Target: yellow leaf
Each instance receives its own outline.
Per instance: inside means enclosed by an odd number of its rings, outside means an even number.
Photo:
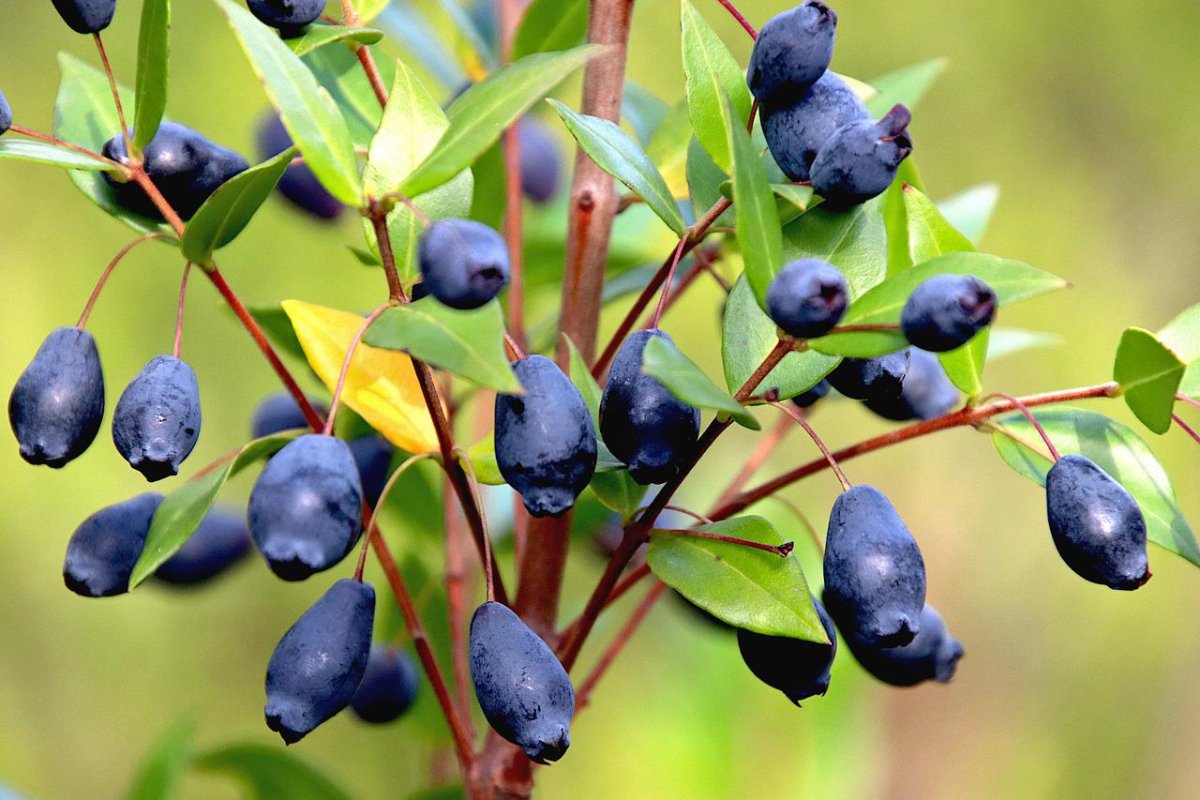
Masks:
[[[402,352],[375,348],[360,343],[353,357],[341,399],[393,444],[411,453],[431,452],[437,449],[437,440],[431,417],[424,402],[410,357]],[[364,318],[356,314],[294,300],[285,300],[282,305],[290,320],[311,366],[331,392],[335,388],[348,347]]]

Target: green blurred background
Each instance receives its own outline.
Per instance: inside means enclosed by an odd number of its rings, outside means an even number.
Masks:
[[[829,695],[797,710],[746,672],[730,636],[713,631],[671,602],[662,602],[576,724],[572,750],[560,765],[539,771],[540,796],[551,798],[832,798],[1193,797],[1200,774],[1200,692],[1194,688],[1200,633],[1193,621],[1200,576],[1180,559],[1152,548],[1153,581],[1135,594],[1118,594],[1079,580],[1058,560],[1047,534],[1041,493],[1001,465],[987,437],[959,430],[855,461],[851,478],[884,487],[914,530],[929,562],[930,595],[968,651],[952,684],[899,691],[873,683],[843,653]],[[1000,184],[1003,198],[983,249],[1027,261],[1071,279],[1075,289],[1004,313],[1003,324],[1060,332],[1066,344],[994,363],[985,377],[989,388],[1021,393],[1103,381],[1124,326],[1157,327],[1200,296],[1196,130],[1200,126],[1199,6],[1177,0],[1142,3],[841,0],[837,70],[865,79],[931,56],[949,56],[950,68],[919,108],[913,134],[928,190],[936,198],[988,180]],[[95,447],[62,473],[27,467],[5,425],[0,440],[0,779],[33,798],[120,797],[143,753],[170,722],[191,713],[202,748],[234,741],[278,742],[261,721],[264,664],[280,635],[330,581],[282,584],[256,561],[207,590],[182,595],[151,586],[118,600],[86,601],[65,591],[59,574],[64,547],[72,528],[93,510],[146,488],[101,436]],[[0,317],[0,384],[11,385],[49,328],[73,322],[103,264],[132,234],[87,204],[61,173],[0,162],[0,232],[6,277]],[[357,240],[356,223],[319,227],[275,201],[221,260],[230,282],[253,304],[293,297],[348,308],[372,307],[383,290],[381,277],[359,266],[342,247]],[[266,100],[213,4],[176,2],[171,115],[246,153]],[[205,430],[188,472],[245,440],[251,407],[275,385],[265,364],[204,281],[196,280],[189,304],[184,354],[200,374]],[[380,730],[339,717],[293,749],[364,798],[402,797],[450,769],[427,693],[417,717]],[[179,264],[168,249],[151,244],[121,267],[93,316],[111,399],[148,358],[170,346]],[[8,2],[0,29],[0,82],[22,125],[50,129],[60,49],[93,59],[90,42],[67,31],[47,3]],[[631,45],[630,76],[671,102],[682,94],[675,2],[640,0]],[[706,289],[665,323],[689,354],[718,374],[717,295]],[[1200,520],[1195,445],[1174,432],[1151,443],[1173,476],[1186,514]],[[683,503],[706,508],[752,440],[733,434],[682,491]],[[852,403],[827,403],[814,420],[832,444],[848,444],[886,427]],[[119,74],[132,83],[138,4],[123,0],[107,41]],[[564,614],[576,613],[601,564],[582,546],[575,557]],[[822,522],[837,485],[823,473],[788,495]],[[695,1],[744,64],[750,42],[712,0]],[[188,779],[182,798],[235,798],[233,785],[204,775]],[[781,450],[764,475],[810,459],[813,449],[798,436]],[[742,0],[741,7],[757,25],[789,4],[775,0]],[[616,630],[612,614],[584,653],[586,662]],[[768,502],[761,511],[795,530],[785,510]],[[817,569],[811,546],[798,542],[807,569]],[[244,500],[249,484],[241,479],[226,498]],[[1130,421],[1118,402],[1100,409]]]

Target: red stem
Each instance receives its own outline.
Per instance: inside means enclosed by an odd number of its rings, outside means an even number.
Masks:
[[[750,24],[740,11],[736,8],[730,0],[717,0],[742,27],[753,40],[757,39],[757,31]]]
[[[780,557],[787,557],[794,548],[794,542],[786,542],[777,546],[730,536],[692,529],[662,529],[654,528],[651,533],[655,535],[665,534],[670,535],[678,535],[717,541],[771,553]]]
[[[772,429],[765,435],[761,437],[740,471],[729,484],[717,500],[717,506],[722,505],[733,497],[758,471],[783,440],[788,432],[792,429],[792,421],[787,414],[783,414]]]
[[[1200,401],[1183,393],[1177,393],[1176,398],[1196,408],[1200,409]]]
[[[108,80],[111,92],[120,123],[128,157],[131,159],[135,159],[131,137],[115,77],[100,33],[96,32],[92,36],[97,47],[102,64]]]
[[[663,281],[663,285],[658,304],[648,326],[650,328],[657,328],[665,310],[673,279],[688,238],[682,236],[675,250],[668,270]]]
[[[1200,434],[1186,423],[1176,414],[1172,414],[1172,418],[1175,424],[1187,433],[1194,440],[1200,445]]]
[[[522,226],[522,208],[520,162],[520,140],[517,126],[513,125],[503,132],[503,152],[506,196],[504,222],[504,230],[510,264],[510,280],[507,292],[508,308],[508,327],[516,344],[523,347],[525,340],[523,296],[524,292]],[[502,8],[509,6],[510,2],[503,2]]]
[[[798,409],[778,402],[772,402],[771,404],[785,413],[801,426],[819,449],[840,482],[844,491],[848,491],[852,485],[828,447],[812,426]]]
[[[107,265],[97,282],[82,312],[76,325],[80,330],[84,329],[94,308],[99,296],[117,265],[134,249],[142,243],[158,238],[164,238],[164,234],[155,232],[142,235],[132,241],[121,249]]]
[[[332,435],[336,416],[354,355],[363,338],[370,327],[385,311],[392,307],[392,302],[390,301],[379,306],[370,313],[356,331],[347,349],[332,396],[329,410],[327,414],[323,430],[324,435]]]
[[[174,358],[178,359],[180,356],[182,340],[185,303],[187,291],[188,279],[192,265],[191,260],[185,263],[181,280],[177,310],[177,315],[174,338],[173,351],[172,351]]]
[[[667,589],[666,583],[656,582],[638,605],[591,672],[580,685],[576,693],[576,713],[587,707],[596,686],[623,650],[655,604]]]
[[[68,149],[103,163],[111,165],[127,173],[129,169],[120,163],[88,149],[72,143],[38,131],[14,124],[10,126],[10,131],[49,144]]]
[[[1055,463],[1061,458],[1059,453],[1042,425],[1023,402],[1011,395],[1003,392],[994,392],[984,399],[985,402],[993,397],[999,397],[1009,401],[1019,411],[1024,415],[1044,442]]]

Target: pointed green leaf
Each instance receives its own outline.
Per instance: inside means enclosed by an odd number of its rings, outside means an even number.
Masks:
[[[138,771],[126,796],[126,800],[171,800],[177,796],[178,785],[192,758],[195,723],[191,718],[183,718],[172,725],[162,734],[139,766]]]
[[[204,754],[196,759],[195,766],[198,770],[232,777],[247,792],[242,796],[250,800],[351,800],[351,796],[329,778],[291,753],[277,746],[243,744],[224,747]]]
[[[232,457],[207,472],[191,479],[166,495],[154,516],[143,551],[131,574],[129,588],[134,589],[149,577],[185,544],[209,511],[229,478],[251,465],[275,453],[294,438],[296,434],[282,434],[254,440],[247,444]]]
[[[466,454],[475,477],[481,484],[494,486],[505,485],[506,482],[500,472],[496,458],[494,436],[490,433],[478,442],[467,449]]]
[[[348,47],[327,47],[310,52],[301,58],[322,87],[329,93],[346,122],[354,148],[368,148],[381,123],[383,112],[371,83],[367,78],[359,61]],[[375,60],[384,86],[391,86],[394,82],[395,62],[387,57]]]
[[[689,112],[696,137],[720,167],[728,172],[732,167],[732,156],[721,98],[727,97],[733,109],[733,115],[744,128],[751,106],[751,98],[741,69],[717,34],[688,0],[681,1],[682,50]]]
[[[870,111],[875,118],[881,116],[897,104],[903,104],[912,109],[918,104],[928,90],[944,70],[948,62],[942,57],[900,69],[870,81],[870,85],[878,92],[866,101]]]
[[[283,40],[285,44],[298,56],[303,56],[321,47],[340,41],[347,41],[365,45],[377,44],[383,37],[382,31],[370,28],[317,23],[309,26],[301,36]]]
[[[566,50],[582,43],[586,38],[588,22],[588,0],[532,0],[525,9],[519,26],[515,32],[512,47],[512,59],[516,60],[534,53]]]
[[[977,246],[986,231],[999,200],[1000,190],[996,184],[984,184],[966,190],[938,203],[938,206],[946,220]]]
[[[233,177],[208,198],[188,223],[180,246],[186,259],[201,264],[210,263],[213,252],[231,243],[245,228],[270,195],[295,156],[295,148],[290,148],[280,154]]]
[[[777,327],[759,306],[744,274],[735,283],[727,299],[722,326],[722,356],[726,386],[730,392],[736,392],[750,377],[779,341]],[[759,395],[769,389],[777,389],[781,400],[790,399],[817,384],[840,362],[840,358],[809,350],[789,353],[766,377],[756,391]]]
[[[1148,537],[1150,541],[1200,566],[1200,551],[1192,531],[1179,506],[1168,475],[1145,442],[1131,428],[1097,413],[1069,408],[1058,408],[1034,413],[1061,454],[1079,453],[1094,461],[1129,492],[1138,503],[1146,520]],[[1047,458],[1018,444],[1003,434],[993,434],[993,441],[1005,463],[1018,473],[1043,486],[1051,463]],[[1037,442],[1038,436],[1024,416],[1018,414],[999,421],[1001,425],[1026,441]]]
[[[646,496],[647,488],[639,484],[624,470],[614,470],[595,474],[589,486],[598,499],[604,506],[620,515],[623,520],[628,520],[641,505]]]
[[[1175,398],[1186,369],[1185,363],[1152,333],[1143,329],[1131,327],[1125,330],[1119,344],[1113,370],[1113,379],[1120,385],[1125,402],[1142,423],[1154,433],[1165,434],[1171,427]]]
[[[938,358],[947,376],[954,385],[970,397],[978,395],[983,389],[982,374],[989,351],[990,329],[984,329],[965,344],[954,350],[938,354]]]
[[[794,638],[823,643],[829,641],[814,608],[810,591],[798,559],[790,556],[786,558],[736,544],[678,534],[653,531],[649,547],[648,563],[655,576],[679,592],[691,602],[730,625],[768,635]],[[774,545],[782,544],[787,540],[765,519],[753,515],[702,526],[698,530]]]
[[[972,274],[982,279],[996,292],[1001,309],[1023,300],[1066,287],[1066,282],[1056,276],[1022,263],[979,253],[953,253],[933,259],[892,277],[855,301],[843,319],[841,325],[884,324],[898,326],[903,308],[909,296],[917,286],[934,275],[945,274]],[[898,330],[860,332],[830,335],[810,342],[812,347],[828,354],[868,358],[903,349],[908,343]]]
[[[104,73],[71,55],[60,53],[58,58],[62,76],[55,105],[54,120],[54,134],[60,139],[71,142],[99,153],[106,142],[120,131],[120,122],[115,109],[109,84]],[[68,174],[72,182],[88,199],[111,215],[138,232],[171,232],[162,221],[128,211],[117,202],[115,191],[98,172],[72,170]],[[132,93],[119,86],[123,104],[129,108],[133,102]]]
[[[328,92],[322,89],[310,70],[281,40],[275,31],[262,24],[245,8],[229,0],[216,0],[227,19],[293,141],[306,160],[306,164],[330,193],[347,205],[357,206],[361,201],[361,189],[354,147],[346,121]]]
[[[442,185],[471,165],[473,161],[499,139],[501,133],[540,99],[588,61],[606,51],[600,46],[586,45],[563,52],[533,54],[498,70],[465,91],[448,109],[449,127],[429,155],[402,184],[401,191],[411,197]]]
[[[909,221],[904,195],[904,188],[910,185],[920,190],[920,177],[916,169],[915,160],[911,157],[902,162],[892,183],[884,194],[882,199],[884,224],[886,229],[888,257],[887,274],[893,275],[911,268],[914,264],[909,245]]]
[[[711,382],[701,368],[672,344],[661,338],[656,337],[647,342],[643,355],[643,371],[663,384],[677,399],[694,407],[714,410],[721,414],[731,416],[740,424],[755,431],[761,427],[753,415],[732,396]]]
[[[30,162],[70,169],[101,172],[115,169],[108,164],[70,149],[38,141],[12,138],[0,139],[0,159],[5,159]]]
[[[952,227],[931,200],[913,186],[905,186],[902,191],[908,223],[909,252],[913,264],[919,264],[942,255],[957,252],[974,252],[976,248],[964,235]]]
[[[171,15],[170,0],[143,0],[137,48],[136,102],[132,135],[134,152],[139,152],[154,138],[165,111],[168,91],[169,32]]]
[[[852,299],[857,298],[882,281],[887,274],[887,237],[882,214],[882,200],[876,199],[848,211],[835,213],[819,205],[783,227],[783,263],[804,258],[818,258],[828,261],[839,268],[846,277],[851,289]]]
[[[402,62],[396,62],[395,77],[381,124],[371,143],[368,163],[363,178],[367,194],[377,197],[396,192],[407,177],[430,153],[450,124],[440,106],[412,71]],[[397,203],[387,220],[397,271],[403,284],[411,286],[418,274],[417,251],[424,224],[405,203]],[[411,199],[425,216],[433,220],[466,216],[470,213],[474,182],[471,170],[466,169],[442,186]],[[367,241],[374,253],[379,252],[372,223],[364,218],[362,223]]]
[[[765,308],[767,291],[773,278],[782,266],[782,235],[773,194],[764,168],[741,119],[735,116],[727,98],[722,94],[721,102],[733,167],[733,191],[738,245],[741,250],[747,278],[760,305]]]
[[[685,177],[692,203],[694,216],[702,216],[719,201],[733,199],[732,182],[724,171],[714,162],[709,154],[694,136],[690,136],[686,151]],[[736,214],[732,208],[727,208],[714,222],[714,227],[734,227],[736,223]]]
[[[1186,364],[1190,364],[1200,359],[1200,304],[1192,306],[1181,313],[1158,332],[1158,339],[1173,352]]]
[[[464,311],[444,306],[432,298],[424,298],[415,302],[386,310],[367,331],[363,341],[370,346],[409,352],[412,356],[449,371],[481,386],[505,393],[519,394],[523,391],[504,350],[504,325],[498,301],[494,300],[476,310]]]
[[[683,235],[686,223],[664,179],[647,155],[631,137],[612,121],[575,112],[560,102],[550,99],[550,103],[581,147],[600,169],[615,178],[644,200],[654,213],[678,235]]]

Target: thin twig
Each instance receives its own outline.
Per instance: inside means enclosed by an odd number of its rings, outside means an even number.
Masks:
[[[852,485],[828,447],[812,426],[798,409],[779,402],[772,402],[771,404],[786,414],[802,427],[827,461],[845,491],[849,491]]]
[[[372,203],[368,210],[368,216],[371,221],[375,234],[380,254],[380,258],[389,288],[389,297],[394,301],[406,303],[408,299],[398,275],[395,258],[387,222],[387,214],[378,204]]]
[[[1184,431],[1200,445],[1200,434],[1186,423],[1176,414],[1172,414],[1172,419],[1176,425]]]
[[[717,0],[743,28],[753,40],[757,39],[757,31],[750,24],[745,17],[734,5],[730,0]]]
[[[483,518],[484,567],[486,591],[486,600],[491,601],[496,601],[495,586],[496,564],[491,544],[491,538],[486,526],[486,518]],[[457,459],[465,471],[475,506],[481,508],[482,504],[479,488],[479,483],[472,464],[464,451],[459,450]]]
[[[432,453],[421,453],[409,457],[394,471],[385,484],[376,501],[374,512],[371,516],[367,526],[364,542],[354,575],[355,579],[361,582],[365,567],[366,553],[373,535],[378,533],[379,517],[387,498],[400,479],[409,469],[423,461],[433,458]]]
[[[174,336],[174,341],[172,353],[174,358],[178,359],[180,356],[182,341],[184,316],[185,304],[189,274],[193,265],[192,261],[187,261],[184,267],[180,285],[177,309],[177,315]]]
[[[642,623],[655,604],[668,588],[665,584],[659,581],[654,584],[644,598],[638,605],[591,672],[580,685],[576,693],[576,713],[587,707],[597,685],[615,660],[622,652],[634,633]]]
[[[1183,393],[1177,393],[1176,396],[1177,399],[1196,408],[1200,408],[1200,400]]]
[[[336,415],[340,405],[350,367],[357,349],[369,328],[384,312],[393,306],[393,301],[388,301],[372,311],[359,326],[351,340],[346,351],[332,396],[329,410],[326,416],[323,432],[326,435],[332,435]]]
[[[657,307],[650,321],[649,328],[657,328],[664,312],[674,275],[680,261],[685,246],[689,238],[685,236],[680,238],[664,280]]]
[[[95,32],[93,36],[110,88],[120,123],[126,147],[127,156],[131,159],[135,158],[130,131],[126,118],[115,77],[100,32]]]
[[[129,169],[121,163],[88,149],[54,136],[14,124],[9,127],[10,132],[20,134],[30,138],[75,152],[102,163],[112,166],[127,174]]]
[[[106,266],[94,287],[76,325],[81,330],[85,328],[97,301],[103,289],[117,265],[134,249],[144,242],[159,238],[165,238],[165,234],[157,232],[152,232],[136,238],[122,248]]]
[[[1042,439],[1051,455],[1053,461],[1057,462],[1061,456],[1042,425],[1023,402],[1011,395],[1003,392],[994,392],[983,399],[983,403],[995,397],[1002,398],[1009,401],[1019,411],[1024,415]]]
[[[777,545],[772,545],[741,538],[692,529],[665,529],[655,528],[651,530],[651,535],[658,535],[665,534],[707,539],[771,553],[784,558],[788,556],[794,548],[794,542],[790,541]]]
[[[781,414],[775,426],[759,439],[755,447],[737,475],[732,480],[716,501],[716,505],[722,505],[738,493],[744,486],[758,471],[792,429],[792,421],[787,413]]]

